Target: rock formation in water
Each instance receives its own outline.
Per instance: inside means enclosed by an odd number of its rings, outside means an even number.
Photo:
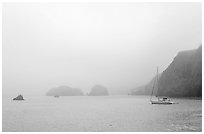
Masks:
[[[50,89],[47,93],[46,95],[49,96],[82,96],[83,94],[82,90],[78,88],[73,88],[66,86],[61,86],[59,87]]]
[[[198,97],[202,96],[202,47],[201,45],[198,49],[185,51],[179,52],[172,62],[168,67],[162,74],[160,79],[159,80],[159,84],[158,95],[166,96],[181,97]]]
[[[13,100],[24,100],[23,96],[21,95],[16,96],[18,97],[13,98]]]
[[[109,95],[107,88],[104,87],[100,85],[96,85],[90,90],[92,91],[88,94],[91,96],[105,96]]]
[[[155,86],[155,90],[154,94],[161,96],[180,97],[197,97],[202,96],[202,47],[201,45],[198,49],[179,52],[172,62],[168,67],[159,77],[159,87],[158,89],[156,84]],[[131,90],[131,94],[134,95],[150,95],[152,91],[153,85],[155,78],[153,78],[147,85]]]

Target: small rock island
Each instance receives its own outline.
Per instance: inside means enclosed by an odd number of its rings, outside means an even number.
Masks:
[[[99,85],[95,85],[91,90],[89,94],[89,96],[108,96],[109,94],[107,88],[103,86]]]
[[[48,96],[53,96],[57,98],[60,96],[83,96],[83,94],[82,90],[78,88],[74,88],[67,86],[61,86],[59,87],[50,89],[46,94]]]
[[[12,99],[14,100],[24,100],[23,96],[21,94],[16,97]]]

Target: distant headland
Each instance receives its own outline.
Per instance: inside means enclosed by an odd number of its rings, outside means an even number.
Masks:
[[[49,90],[46,94],[48,96],[83,96],[84,95],[81,89],[77,88],[73,88],[68,86],[58,86],[60,87],[53,88]]]

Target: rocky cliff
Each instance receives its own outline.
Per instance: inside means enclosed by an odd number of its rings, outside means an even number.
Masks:
[[[159,84],[158,95],[166,96],[181,97],[197,97],[202,96],[202,47],[201,45],[198,49],[185,51],[179,52],[172,62],[168,67],[162,74],[160,79],[159,80]]]
[[[159,80],[158,85],[159,83],[159,87],[158,89],[156,84],[155,87],[154,94],[160,96],[181,97],[198,97],[202,96],[202,46],[201,46],[197,49],[185,51],[182,51],[177,54],[172,63],[168,66],[166,70],[162,72],[159,76]],[[131,94],[134,95],[150,95],[152,91],[154,80],[155,82],[155,76],[148,84],[131,90]]]

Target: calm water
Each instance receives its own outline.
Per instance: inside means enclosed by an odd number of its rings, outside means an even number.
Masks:
[[[25,97],[26,101],[13,101],[9,98],[3,98],[3,122],[2,127],[4,132],[7,131],[73,131],[84,131],[82,132],[91,131],[118,131],[116,132],[123,131],[121,132],[128,131],[202,131],[202,100],[184,99],[173,99],[180,104],[168,105],[153,105],[149,103],[149,97],[145,96],[118,96],[96,97],[90,97],[86,96],[78,97],[64,97],[56,98],[44,96],[39,97],[34,96],[32,97]]]

